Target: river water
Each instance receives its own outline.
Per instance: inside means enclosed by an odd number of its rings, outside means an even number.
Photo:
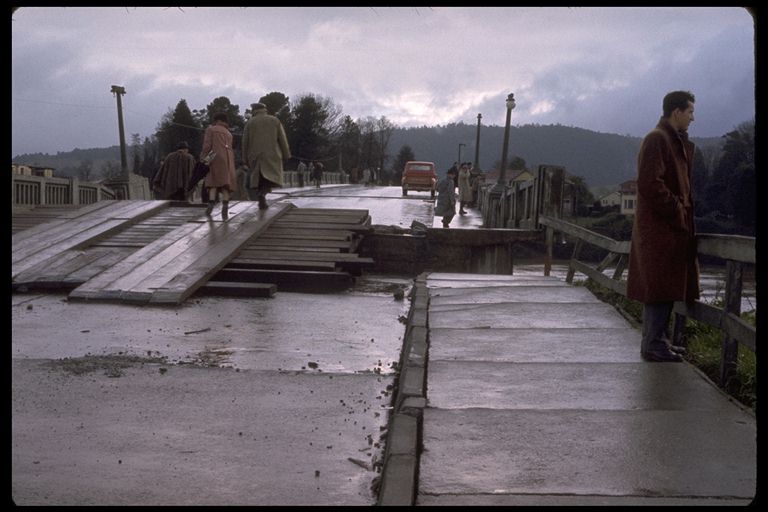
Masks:
[[[701,302],[711,303],[718,299],[723,299],[725,290],[726,272],[724,267],[702,267],[700,276]],[[754,278],[745,278],[743,284],[741,311],[745,312],[756,310],[756,286]],[[513,272],[517,275],[543,275],[544,262],[515,262]],[[557,262],[552,265],[551,275],[565,280],[568,270],[568,262]],[[575,272],[574,280],[585,280],[587,276],[579,272]],[[607,276],[612,277],[614,269],[610,268],[603,271]],[[627,275],[626,270],[621,278],[626,279]]]

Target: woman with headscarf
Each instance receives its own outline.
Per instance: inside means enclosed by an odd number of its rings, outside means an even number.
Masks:
[[[218,198],[221,197],[222,205],[221,211],[222,220],[228,220],[228,205],[231,193],[237,189],[235,173],[235,159],[232,147],[233,137],[229,130],[229,122],[227,114],[222,111],[213,116],[213,122],[205,131],[201,156],[201,160],[205,160],[211,151],[215,154],[209,164],[210,169],[205,179],[204,186],[208,189],[209,201],[205,214],[210,217],[214,206]]]

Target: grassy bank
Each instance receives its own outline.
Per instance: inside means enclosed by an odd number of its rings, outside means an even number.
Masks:
[[[715,383],[719,381],[719,376],[723,333],[720,330],[697,321],[689,319],[686,324],[685,335],[687,343],[687,352],[686,359],[702,371]],[[756,360],[755,353],[745,347],[739,346],[736,375],[728,384],[724,391],[744,405],[755,411],[757,403],[756,384]],[[591,291],[601,300],[614,306],[627,318],[638,325],[642,323],[642,304],[601,286],[590,279],[573,284],[582,284]],[[756,315],[755,311],[742,313],[742,318],[754,326]],[[720,308],[723,302],[719,299],[715,299],[713,305]]]

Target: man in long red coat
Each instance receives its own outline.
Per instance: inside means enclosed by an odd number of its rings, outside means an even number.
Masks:
[[[637,200],[630,251],[627,288],[627,296],[644,304],[641,353],[644,360],[658,362],[679,362],[685,349],[671,345],[667,332],[674,301],[692,302],[699,298],[699,271],[696,253],[694,221],[694,204],[692,195],[691,176],[695,145],[688,140],[687,129],[693,119],[695,97],[689,91],[674,91],[665,96],[663,102],[663,115],[656,128],[644,138],[638,155]]]

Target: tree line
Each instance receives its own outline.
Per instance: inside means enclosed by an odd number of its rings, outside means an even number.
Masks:
[[[377,118],[371,116],[354,120],[329,98],[312,94],[303,95],[293,102],[284,93],[271,92],[259,98],[259,102],[265,104],[268,112],[280,119],[285,129],[293,157],[287,168],[295,169],[300,161],[321,161],[329,171],[371,168],[384,169],[389,158],[388,147],[391,135],[396,126],[384,116]],[[218,112],[225,112],[229,117],[236,159],[240,159],[240,147],[244,125],[251,114],[250,106],[241,113],[240,106],[232,103],[226,96],[216,98],[202,109],[190,109],[185,99],[181,99],[174,109],[170,109],[159,122],[153,135],[140,142],[138,134],[132,135],[133,166],[132,171],[137,174],[149,177],[153,175],[163,157],[175,149],[179,142],[186,141],[190,147],[190,153],[196,156],[200,154],[205,129],[210,125],[213,115]]]
[[[480,134],[479,168],[485,171],[498,168],[504,127],[453,123],[443,126],[399,128],[384,116],[353,119],[329,98],[311,94],[302,95],[294,102],[281,92],[270,92],[259,99],[284,125],[292,152],[296,158],[286,166],[294,170],[300,160],[321,160],[329,171],[371,168],[379,170],[379,182],[397,184],[405,162],[409,160],[427,160],[436,162],[440,175],[458,158],[461,142],[465,152],[460,159],[471,161],[475,154],[475,137]],[[535,170],[539,164],[562,165],[575,180],[579,206],[588,205],[601,196],[594,187],[601,187],[601,192],[635,177],[636,156],[642,138],[604,133],[559,125],[523,125],[511,128],[508,170]],[[719,138],[692,138],[696,144],[693,173],[696,215],[705,231],[726,233],[727,225],[743,227],[742,233],[754,232],[756,219],[755,119],[740,125]],[[250,113],[250,108],[243,110],[222,95],[201,109],[191,110],[184,99],[162,116],[153,134],[142,141],[139,134],[131,134],[131,170],[138,175],[152,176],[162,158],[174,149],[181,140],[187,141],[194,156],[199,155],[204,131],[214,113],[224,111],[229,115],[237,157],[243,127]],[[76,162],[63,165],[48,162],[62,175],[77,175],[84,180],[113,177],[120,173],[119,160],[96,156],[97,150],[76,150],[67,155],[61,154],[54,161],[68,160]],[[41,164],[52,159],[45,155],[34,154],[15,159],[20,163]],[[95,170],[93,158],[101,165],[100,172]],[[590,198],[590,190],[595,190],[595,196]]]

